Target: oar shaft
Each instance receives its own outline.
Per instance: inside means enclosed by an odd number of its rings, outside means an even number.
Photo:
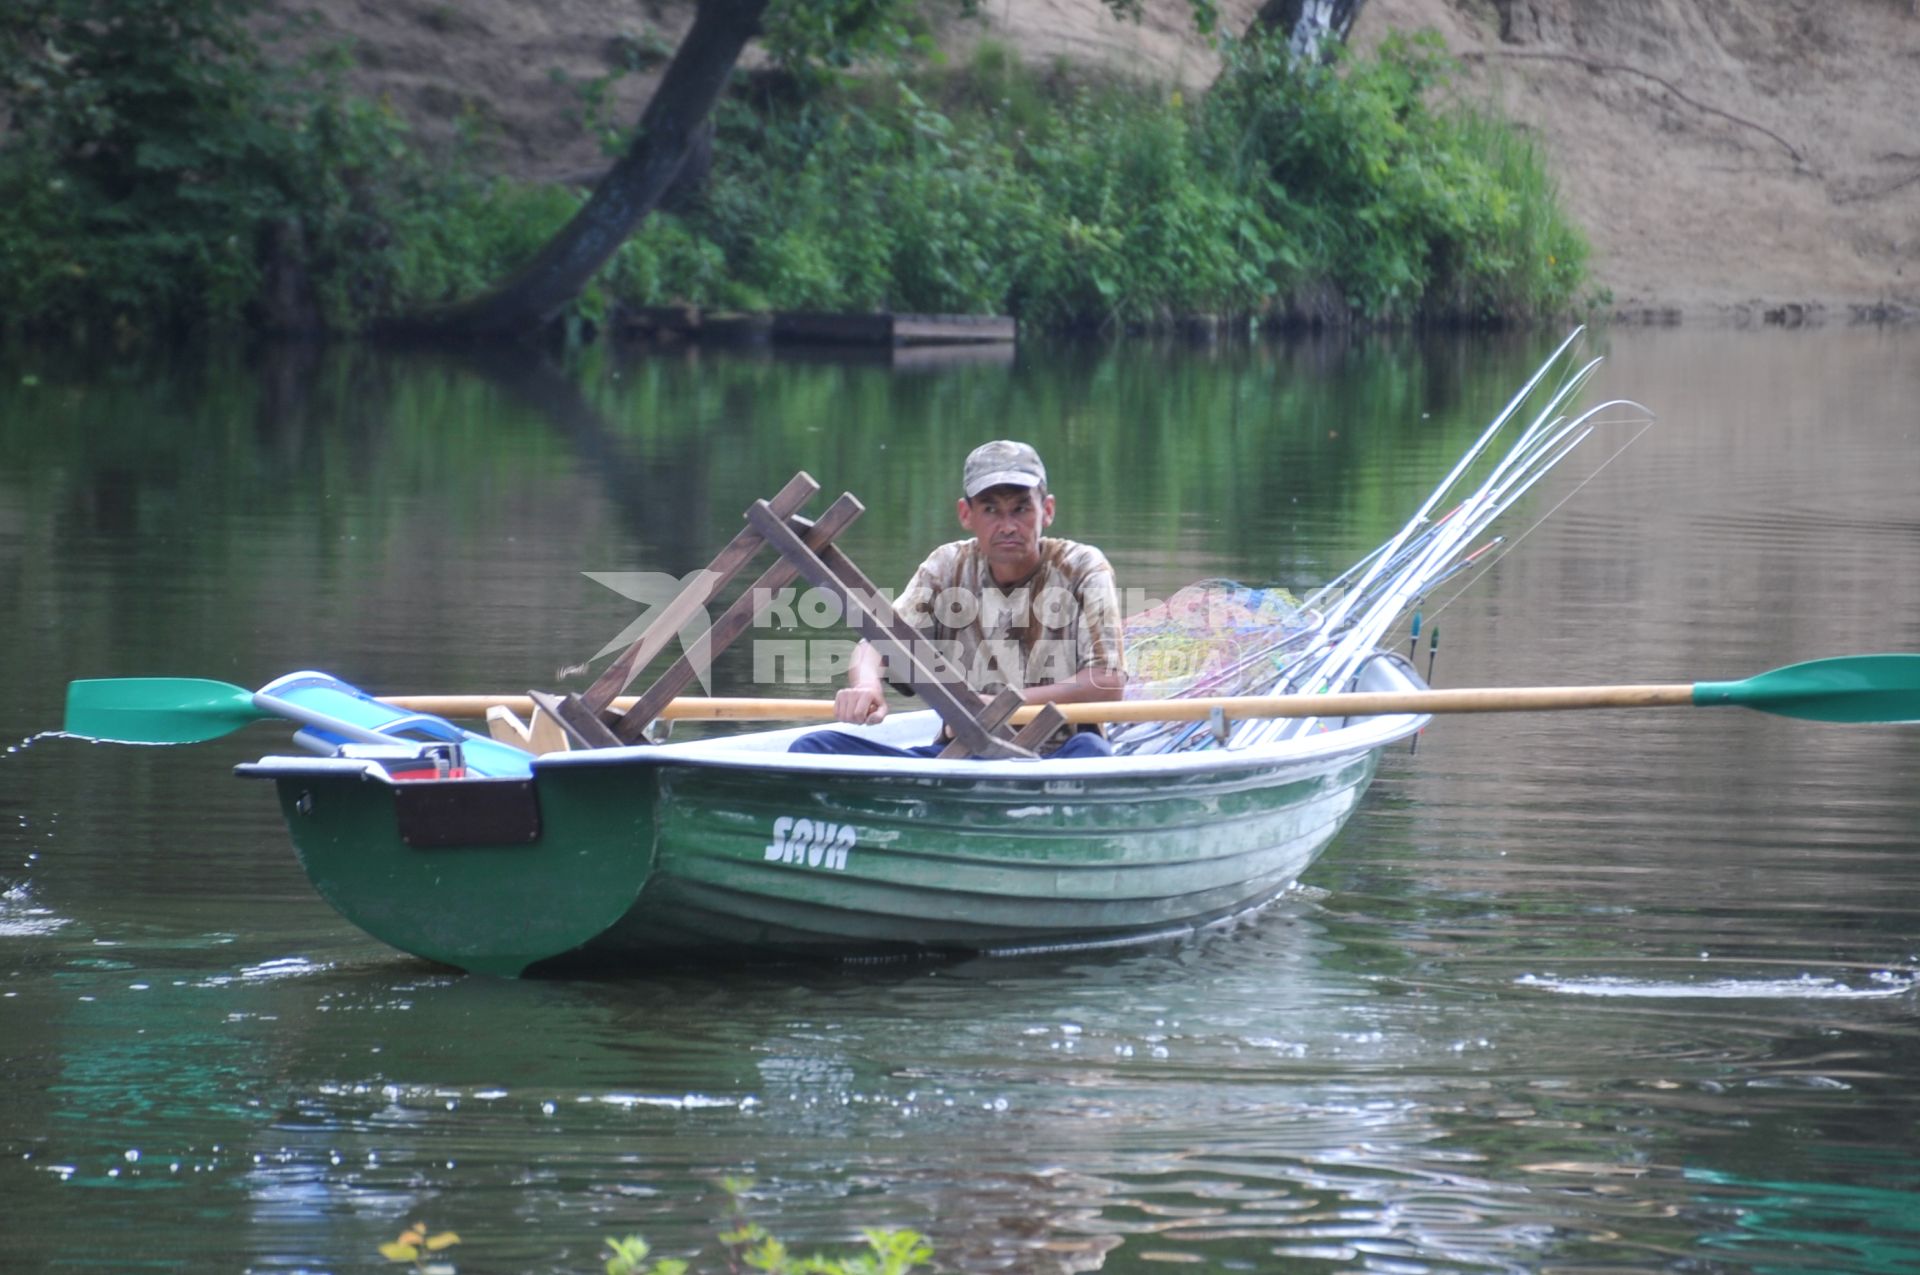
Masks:
[[[1647,685],[1576,687],[1488,688],[1407,692],[1363,692],[1292,696],[1250,696],[1071,704],[1058,706],[1069,722],[1140,722],[1197,720],[1206,718],[1216,706],[1229,718],[1331,718],[1416,713],[1473,713],[1682,706],[1693,703],[1691,684],[1651,684]]]
[[[1252,696],[1157,700],[1085,702],[1058,706],[1070,723],[1204,720],[1216,706],[1229,718],[1340,717],[1416,713],[1475,713],[1684,706],[1694,703],[1691,683],[1579,687],[1484,688],[1406,692],[1367,692],[1302,696]],[[666,720],[771,721],[833,720],[833,701],[772,698],[686,698],[673,700],[661,714]],[[424,695],[384,697],[385,701],[411,711],[458,718],[482,717],[489,706],[501,704],[522,715],[533,711],[526,696]],[[1015,713],[1015,721],[1026,721],[1038,708],[1024,708]],[[612,707],[622,712],[634,702],[630,697],[615,701]]]

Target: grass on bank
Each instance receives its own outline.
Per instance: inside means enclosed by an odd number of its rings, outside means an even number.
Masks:
[[[1202,96],[1038,72],[990,44],[965,69],[795,83],[758,79],[721,106],[713,171],[698,200],[677,214],[653,214],[578,302],[578,317],[595,322],[616,305],[1010,313],[1041,329],[1151,324],[1184,314],[1420,320],[1522,320],[1569,310],[1584,277],[1586,243],[1563,209],[1538,149],[1506,123],[1441,100],[1451,65],[1434,38],[1420,35],[1324,67],[1296,65],[1281,42],[1232,41],[1220,81]],[[0,165],[0,316],[17,329],[133,334],[270,326],[305,312],[344,332],[482,289],[526,257],[570,216],[585,192],[481,177],[468,166],[422,155],[390,108],[348,98],[317,63],[292,76],[275,70],[245,27],[251,0],[25,0],[0,34],[0,80],[11,114]]]

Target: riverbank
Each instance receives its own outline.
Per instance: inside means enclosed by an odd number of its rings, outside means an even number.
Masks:
[[[1198,322],[1208,327],[1520,323],[1587,311],[1586,244],[1559,202],[1537,147],[1492,113],[1447,96],[1457,67],[1430,36],[1393,36],[1335,66],[1295,58],[1280,39],[1234,41],[1203,92],[1068,64],[1037,68],[1004,43],[976,42],[963,62],[917,54],[846,77],[830,70],[831,54],[785,54],[778,68],[747,68],[711,115],[712,135],[654,211],[606,239],[611,255],[559,314],[572,336],[598,331],[636,309],[689,305],[712,311],[1011,315],[1028,331],[1168,331]],[[456,140],[416,123],[356,67],[392,70],[393,58],[366,41],[340,50],[324,30],[299,42],[256,48],[225,5],[191,0],[172,18],[85,1],[0,60],[0,81],[24,86],[0,173],[0,308],[12,330],[149,337],[180,332],[442,332],[429,316],[502,280],[573,220],[597,169],[560,181],[507,171],[503,139],[464,107]],[[620,33],[599,76],[556,75],[574,99],[572,133],[598,144],[598,168],[628,147],[621,89],[646,77],[670,43],[656,31]],[[435,30],[462,31],[441,13]]]
[[[1356,47],[1373,49],[1388,32],[1433,28],[1465,68],[1454,92],[1493,106],[1539,141],[1571,215],[1592,240],[1591,281],[1619,320],[1752,322],[1920,316],[1920,150],[1911,126],[1920,116],[1920,9],[1909,0],[1492,0],[1370,0],[1353,33]],[[659,3],[640,9],[606,0],[558,0],[535,11],[507,0],[469,0],[454,10],[433,0],[369,6],[322,0],[319,34],[351,41],[359,61],[352,82],[389,102],[429,138],[470,128],[498,171],[538,180],[575,178],[604,162],[578,128],[579,86],[606,74],[610,57],[671,47],[685,26],[685,6]],[[940,41],[958,59],[982,39],[1001,42],[1040,69],[1061,62],[1198,88],[1218,74],[1218,58],[1192,31],[1187,0],[1146,0],[1139,23],[1117,23],[1100,0],[987,0],[975,19],[950,23]],[[607,88],[610,118],[634,119],[653,81],[647,69]],[[1221,0],[1221,27],[1243,29],[1258,0]]]
[[[1909,0],[1845,0],[1829,5],[1617,0],[1575,7],[1560,0],[1372,0],[1352,40],[1364,61],[1410,28],[1432,29],[1458,65],[1438,99],[1501,121],[1505,136],[1464,148],[1482,169],[1525,160],[1518,188],[1586,230],[1593,252],[1515,243],[1472,176],[1397,149],[1370,156],[1379,190],[1324,199],[1325,164],[1294,165],[1289,199],[1265,200],[1259,183],[1219,184],[1219,148],[1189,142],[1223,72],[1218,50],[1194,34],[1187,0],[1153,0],[1137,22],[1117,22],[1101,0],[987,4],[928,33],[958,87],[930,90],[945,123],[914,120],[899,100],[824,173],[801,138],[777,157],[763,144],[779,121],[737,119],[717,169],[742,197],[651,226],[580,317],[597,324],[617,305],[698,303],[711,307],[1016,311],[1032,327],[1165,328],[1187,316],[1284,322],[1506,320],[1565,311],[1637,322],[1806,323],[1920,318],[1920,160],[1904,131],[1920,110],[1920,19]],[[240,75],[216,117],[246,128],[162,127],[137,103],[131,137],[79,138],[74,154],[139,156],[131,168],[179,175],[167,199],[128,201],[121,172],[85,191],[57,168],[27,174],[0,225],[0,302],[14,328],[141,330],[235,321],[271,330],[350,329],[496,281],[565,217],[608,161],[606,141],[636,116],[684,29],[687,5],[614,10],[605,0],[564,0],[537,13],[497,0],[459,6],[409,0],[377,9],[325,2],[307,11],[299,34],[272,46],[273,65],[334,49],[337,83],[364,107],[329,111],[305,100],[276,140],[247,94],[281,77],[274,69]],[[1130,83],[1134,102],[1066,141],[1075,161],[1126,163],[1125,149],[1158,146],[1180,171],[1156,188],[1127,190],[1129,225],[1059,189],[1047,209],[1013,208],[1018,228],[936,242],[929,223],[896,230],[931,245],[922,263],[847,259],[847,233],[896,237],[894,210],[955,213],[943,184],[982,189],[978,174],[1020,168],[1044,188],[1064,166],[1003,109],[1017,103],[1058,118],[1084,86],[1107,86],[1110,111]],[[787,190],[810,183],[827,212],[797,227]],[[1303,189],[1324,217],[1299,243],[1289,239]],[[923,124],[1004,153],[945,153]],[[869,225],[847,227],[841,190],[869,195]],[[974,73],[988,63],[1026,68],[1013,96],[991,100],[1014,75]],[[1223,29],[1245,27],[1253,0],[1221,4]],[[750,50],[746,80],[763,88],[778,82]],[[1045,277],[1055,292],[1037,303],[1014,283]],[[907,169],[886,173],[902,139],[918,150]],[[1106,157],[1087,148],[1129,133]],[[38,311],[36,289],[65,299]]]

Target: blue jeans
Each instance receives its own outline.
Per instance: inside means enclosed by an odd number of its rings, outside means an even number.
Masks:
[[[909,758],[935,758],[947,745],[938,743],[902,748],[879,742],[866,736],[838,730],[818,730],[798,738],[789,746],[789,752],[815,754],[877,756]],[[1087,731],[1073,734],[1057,749],[1045,755],[1048,759],[1068,759],[1112,756],[1112,749],[1107,740],[1097,733]]]

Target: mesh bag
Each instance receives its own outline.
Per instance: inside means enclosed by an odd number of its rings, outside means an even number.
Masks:
[[[1262,694],[1272,691],[1312,636],[1320,632],[1321,618],[1282,587],[1256,588],[1225,579],[1210,579],[1184,587],[1162,603],[1126,618],[1127,700]],[[1203,723],[1135,723],[1112,727],[1109,733],[1117,753],[1156,752],[1210,745],[1212,737]]]
[[[1129,681],[1124,695],[1130,700],[1262,693],[1277,681],[1287,661],[1291,638],[1317,630],[1318,615],[1303,609],[1296,598],[1283,587],[1256,588],[1216,578],[1189,585],[1164,602],[1128,618],[1124,623]]]

